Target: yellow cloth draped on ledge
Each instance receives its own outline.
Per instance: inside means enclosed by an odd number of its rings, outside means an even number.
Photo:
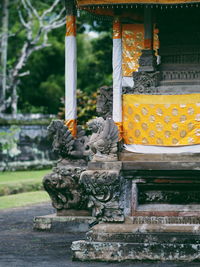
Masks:
[[[182,146],[187,145],[200,144],[200,94],[174,95],[133,95],[127,94],[123,96],[123,136],[125,144],[151,145],[166,146]]]

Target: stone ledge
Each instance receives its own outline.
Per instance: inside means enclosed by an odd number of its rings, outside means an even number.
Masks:
[[[95,221],[95,218],[90,216],[58,216],[55,214],[50,214],[50,215],[34,217],[33,224],[34,231],[35,230],[45,231],[58,232],[74,232],[72,231],[81,232],[85,232],[89,230],[89,225]]]
[[[73,260],[88,261],[118,261],[116,262],[127,261],[149,260],[158,261],[181,261],[190,262],[196,260],[200,260],[200,244],[194,244],[192,243],[188,244],[184,244],[168,243],[162,244],[153,242],[137,243],[113,242],[89,242],[82,240],[73,242],[71,247],[73,255]]]
[[[94,233],[153,233],[162,233],[160,232],[169,233],[191,233],[200,234],[200,225],[198,224],[141,224],[121,223],[103,223],[94,226],[91,231]]]

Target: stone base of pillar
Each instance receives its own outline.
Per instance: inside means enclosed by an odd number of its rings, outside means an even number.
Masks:
[[[157,63],[157,59],[155,55],[155,51],[153,50],[142,50],[142,53],[139,59],[139,70],[137,71],[142,72],[140,71],[145,72],[155,72],[156,70]]]

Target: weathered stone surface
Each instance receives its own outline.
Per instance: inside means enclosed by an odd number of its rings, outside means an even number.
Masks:
[[[39,230],[55,232],[74,232],[72,231],[79,232],[85,232],[89,230],[89,224],[94,223],[92,222],[96,219],[90,216],[58,216],[55,214],[49,214],[51,215],[42,216],[38,216],[34,218],[33,225],[34,230]]]
[[[200,259],[200,255],[199,251],[200,247],[200,227],[196,224],[158,224],[154,225],[142,224],[138,225],[129,223],[117,224],[107,224],[103,223],[95,226],[87,233],[86,241],[80,240],[72,243],[73,258],[81,260],[90,260],[113,261],[136,260],[159,260],[161,261],[166,260],[189,261]]]
[[[49,126],[48,127],[48,132],[49,136],[53,138],[53,144],[52,142],[53,149],[61,158],[62,159],[68,159],[68,161],[81,159],[86,161],[86,158],[84,154],[85,150],[85,144],[87,143],[88,139],[85,134],[85,132],[82,128],[82,127],[78,125],[77,128],[77,133],[76,138],[73,137],[70,131],[66,125],[65,126],[64,121],[60,120],[53,120]]]
[[[79,182],[81,173],[87,168],[83,167],[79,167],[69,166],[70,165],[65,166],[61,164],[54,168],[52,173],[46,175],[43,180],[43,184],[45,189],[48,193],[52,201],[53,207],[57,209],[58,213],[62,215],[66,210],[70,209],[83,210],[87,210],[87,204],[88,198],[85,192],[84,188]]]
[[[118,129],[114,122],[110,117],[105,120],[101,117],[98,118],[94,119],[91,120],[87,123],[88,127],[92,132],[92,134],[87,145],[88,145],[90,149],[88,153],[92,159],[92,161],[117,161],[118,143],[119,139],[118,134]]]
[[[51,198],[53,207],[57,209],[57,215],[73,215],[75,211],[71,211],[74,210],[81,211],[76,213],[80,215],[84,214],[89,215],[90,214],[87,208],[88,197],[85,193],[84,187],[79,182],[81,173],[86,170],[87,162],[87,156],[85,156],[85,145],[87,141],[87,137],[85,135],[85,131],[79,126],[77,126],[77,133],[76,137],[73,136],[68,128],[64,123],[64,121],[59,120],[55,120],[51,122],[48,128],[48,133],[53,139],[53,150],[59,154],[60,159],[57,163],[56,167],[53,168],[52,173],[46,175],[43,180],[43,184],[45,189]]]
[[[39,114],[35,114],[27,116],[20,114],[18,116],[14,117],[7,115],[0,115],[0,130],[1,134],[0,139],[0,170],[4,171],[7,170],[39,169],[52,167],[53,164],[57,158],[53,152],[51,148],[51,143],[49,139],[48,140],[47,127],[48,123],[52,120],[52,116],[44,116]]]
[[[145,49],[141,51],[142,53],[139,59],[139,72],[154,72],[156,70],[157,64],[157,59],[155,55],[155,51],[153,50],[149,50]]]
[[[159,72],[155,72],[151,73],[143,71],[141,72],[133,72],[133,75],[134,85],[131,91],[130,90],[128,91],[129,93],[140,94],[157,94],[158,92],[157,85],[158,87],[159,77]]]
[[[100,88],[99,89],[99,93],[97,97],[97,103],[96,110],[99,116],[103,117],[105,119],[112,116],[113,97],[113,89],[112,87],[104,86]]]
[[[90,242],[81,240],[79,241],[73,241],[71,247],[73,255],[73,259],[84,261],[90,261],[94,260],[103,261],[117,261],[117,262],[129,260],[138,260],[142,261],[146,260],[163,261],[181,261],[190,262],[196,260],[200,260],[200,244],[194,244],[192,243],[186,244],[170,243],[164,244],[153,242],[151,243],[147,241],[143,243],[107,242]]]
[[[120,205],[120,199],[122,182],[121,179],[120,172],[116,170],[105,170],[99,171],[101,170],[95,171],[90,170],[82,172],[81,176],[80,183],[83,184],[86,191],[86,193],[89,198],[88,207],[93,209],[93,216],[95,216],[98,221],[108,221],[112,222],[119,221],[124,221],[123,209]]]

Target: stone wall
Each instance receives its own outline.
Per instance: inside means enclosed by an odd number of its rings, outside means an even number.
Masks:
[[[52,115],[31,114],[27,115],[18,114],[15,118],[9,115],[0,115],[0,171],[11,170],[38,169],[44,168],[51,167],[53,163],[56,159],[56,155],[52,151],[51,145],[51,141],[47,135],[47,127],[54,116]]]

